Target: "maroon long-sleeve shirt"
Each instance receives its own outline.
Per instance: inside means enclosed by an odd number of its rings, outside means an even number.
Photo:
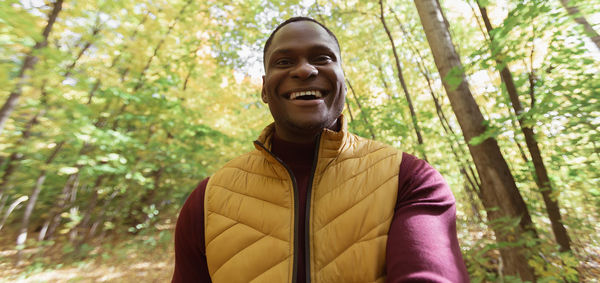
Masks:
[[[468,276],[458,244],[455,220],[455,200],[447,184],[439,173],[426,162],[404,152],[400,168],[397,199],[394,217],[389,231],[386,252],[387,282],[469,282]],[[204,196],[208,178],[205,178],[190,195],[182,208],[177,222],[175,234],[175,267],[172,282],[211,282],[205,255],[204,214]],[[271,151],[290,167],[296,179],[299,192],[300,222],[304,223],[306,192],[312,167],[315,144],[299,144],[283,141],[274,135]],[[297,282],[306,282],[304,249],[299,249]],[[299,225],[300,246],[304,246],[304,225]]]

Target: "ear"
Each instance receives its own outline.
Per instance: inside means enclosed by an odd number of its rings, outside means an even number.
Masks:
[[[265,89],[265,77],[263,74],[262,79],[262,83],[261,98],[264,103],[268,104],[268,98]]]

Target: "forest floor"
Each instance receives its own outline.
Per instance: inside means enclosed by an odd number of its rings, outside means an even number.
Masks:
[[[24,261],[19,267],[15,267],[14,262],[17,251],[14,246],[10,249],[5,249],[6,245],[2,245],[0,252],[0,282],[170,282],[174,265],[174,254],[172,240],[172,231],[163,231],[170,234],[157,242],[155,237],[138,237],[134,240],[123,242],[113,240],[114,244],[105,244],[100,248],[96,248],[89,252],[85,258],[72,258],[68,259],[53,257],[52,250],[46,250],[43,257],[39,257],[39,250],[33,249],[24,250]],[[59,251],[54,254],[61,254]],[[60,248],[64,250],[64,246]]]
[[[94,243],[96,248],[85,245],[81,248],[80,256],[68,245],[55,245],[51,247],[39,248],[30,248],[23,251],[23,263],[16,268],[14,264],[17,252],[12,243],[0,238],[0,282],[170,282],[174,267],[173,234],[173,227],[168,228],[152,235],[138,235],[120,239],[116,238],[102,244]],[[585,249],[590,254],[584,258],[579,258],[578,270],[580,275],[579,282],[599,282],[600,274],[600,249],[588,247],[575,247],[579,249]],[[62,256],[69,249],[72,256],[66,258]]]

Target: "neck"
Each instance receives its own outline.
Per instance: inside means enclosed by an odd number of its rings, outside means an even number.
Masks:
[[[275,130],[279,139],[289,142],[296,143],[310,143],[315,141],[317,137],[323,130],[323,128],[313,129],[299,129],[296,131],[285,131],[275,123]],[[338,118],[328,127],[323,127],[336,132],[341,130],[341,126]]]

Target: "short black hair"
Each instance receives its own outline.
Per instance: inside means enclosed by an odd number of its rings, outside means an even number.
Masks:
[[[263,50],[263,62],[264,66],[266,63],[265,61],[266,53],[268,49],[272,42],[274,35],[283,27],[288,24],[293,22],[306,21],[314,22],[326,30],[327,32],[335,41],[339,51],[341,52],[340,44],[339,43],[337,38],[333,32],[324,25],[318,21],[312,18],[303,16],[299,16],[295,17],[292,17],[279,24],[271,34],[265,43]]]

